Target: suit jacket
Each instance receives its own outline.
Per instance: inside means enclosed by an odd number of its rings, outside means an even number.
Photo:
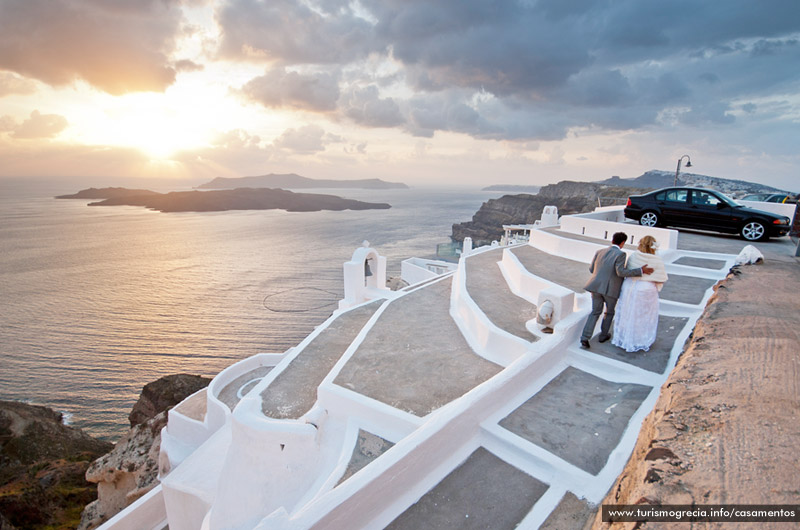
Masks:
[[[624,277],[642,276],[642,268],[625,269],[626,254],[617,245],[612,245],[596,252],[590,266],[591,278],[585,286],[585,290],[615,298],[618,298]]]

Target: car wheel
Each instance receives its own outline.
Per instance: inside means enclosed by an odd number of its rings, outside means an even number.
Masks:
[[[653,211],[645,211],[642,215],[639,221],[640,225],[644,226],[653,227],[657,226],[659,223],[659,218],[657,213]]]
[[[745,223],[740,232],[741,236],[746,240],[751,241],[758,241],[765,238],[766,234],[766,230],[764,224],[759,221],[752,221],[752,220]]]

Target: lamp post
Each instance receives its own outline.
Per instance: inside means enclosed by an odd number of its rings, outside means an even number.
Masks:
[[[692,167],[691,161],[689,155],[687,154],[688,155],[684,155],[678,159],[677,163],[677,167],[674,182],[674,186],[677,186],[679,172],[680,172],[682,160],[684,158],[688,159],[685,167],[688,168]]]

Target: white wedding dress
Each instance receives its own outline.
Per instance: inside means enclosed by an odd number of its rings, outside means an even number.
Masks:
[[[648,351],[651,345],[655,342],[658,324],[659,292],[656,283],[635,278],[626,278],[623,282],[617,306],[614,320],[612,344],[629,352],[640,350]]]

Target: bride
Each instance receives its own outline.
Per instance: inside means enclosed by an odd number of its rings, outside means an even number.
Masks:
[[[655,342],[658,324],[659,292],[668,279],[662,259],[655,255],[658,244],[653,236],[645,236],[640,240],[637,251],[629,256],[626,267],[633,268],[646,264],[655,269],[653,273],[639,277],[629,277],[624,280],[617,306],[612,343],[628,352],[640,350],[648,351],[651,345]]]

